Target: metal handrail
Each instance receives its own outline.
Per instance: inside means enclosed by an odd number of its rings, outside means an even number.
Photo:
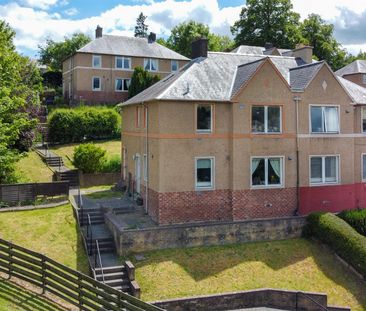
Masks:
[[[90,216],[89,212],[87,215],[88,219],[87,230],[87,237],[89,240],[89,234],[90,236],[90,240],[91,246],[89,251],[89,255],[92,255],[93,251],[92,253],[93,247],[92,230],[92,225],[90,217]]]
[[[105,282],[103,268],[101,257],[99,246],[99,243],[97,239],[96,241],[96,245],[98,257],[99,261],[100,269],[102,273],[102,278],[104,284]],[[96,267],[96,264],[95,265]]]
[[[325,311],[329,311],[328,308],[327,308],[323,306],[308,295],[302,292],[296,292],[296,310],[298,310],[298,294],[301,294],[302,295],[309,300],[315,304],[323,310]]]

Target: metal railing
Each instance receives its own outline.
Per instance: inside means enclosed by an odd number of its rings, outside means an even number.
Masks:
[[[99,262],[99,266],[102,276],[102,280],[104,284],[105,282],[104,273],[103,268],[101,256],[99,245],[99,243],[97,239],[95,240],[96,244],[97,253],[96,255],[98,256]],[[95,255],[95,268],[97,268],[96,257]]]
[[[301,295],[310,301],[322,310],[324,311],[328,311],[329,310],[318,302],[308,295],[302,292],[296,292],[296,310],[298,310],[298,296]],[[303,309],[302,307],[301,310]]]
[[[87,242],[91,241],[90,242],[90,248],[88,248],[89,255],[92,255],[93,253],[93,240],[92,223],[90,218],[90,214],[88,212],[87,217]],[[87,244],[88,246],[88,243]]]

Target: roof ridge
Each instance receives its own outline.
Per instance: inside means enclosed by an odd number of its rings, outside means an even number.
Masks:
[[[216,54],[220,55],[220,54],[224,55],[241,56],[246,56],[267,57],[274,58],[291,59],[295,59],[295,57],[287,56],[268,55],[258,54],[239,53],[225,52],[224,52],[208,51],[209,54]]]
[[[267,60],[265,59],[269,59],[269,57],[267,56],[263,56],[263,57],[257,60],[249,62],[250,63],[244,63],[237,66],[237,68],[242,67],[253,64],[259,62]]]
[[[326,62],[323,60],[321,61],[319,61],[315,63],[306,64],[295,67],[289,69],[290,71],[304,68],[313,66],[323,64]]]

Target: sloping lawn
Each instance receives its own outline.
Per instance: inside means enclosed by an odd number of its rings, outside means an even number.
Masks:
[[[140,262],[131,257],[136,267],[136,277],[142,291],[142,300],[149,301],[181,297],[263,288],[273,288],[314,292],[322,292],[328,294],[328,303],[333,305],[350,306],[354,311],[366,310],[366,284],[351,273],[336,260],[333,254],[319,244],[302,239],[281,241],[252,243],[228,246],[192,248],[188,249],[173,249],[144,253],[145,259]]]
[[[73,158],[74,148],[80,144],[81,143],[76,143],[74,144],[69,144],[65,145],[55,146],[51,148],[50,149],[63,158],[63,160],[66,166],[70,168],[74,168],[73,164],[71,162]],[[103,148],[107,151],[107,155],[108,157],[115,156],[115,155],[120,156],[121,154],[121,140],[108,140],[104,141],[95,141],[94,144]]]
[[[88,270],[87,258],[83,248],[82,243],[73,214],[71,206],[68,204],[63,206],[52,208],[27,211],[11,212],[4,212],[0,213],[0,237],[27,248],[44,254],[74,269],[76,269],[87,274]]]
[[[49,167],[45,164],[37,153],[33,151],[31,151],[20,160],[16,165],[17,172],[20,176],[20,182],[52,182],[52,177],[53,173]]]

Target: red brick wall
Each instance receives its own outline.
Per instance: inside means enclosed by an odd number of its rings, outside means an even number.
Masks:
[[[148,196],[148,213],[154,222],[159,223],[159,196],[158,192],[155,191],[150,188],[149,187]],[[146,199],[145,186],[141,184],[141,195],[143,199],[144,208],[146,208]]]

